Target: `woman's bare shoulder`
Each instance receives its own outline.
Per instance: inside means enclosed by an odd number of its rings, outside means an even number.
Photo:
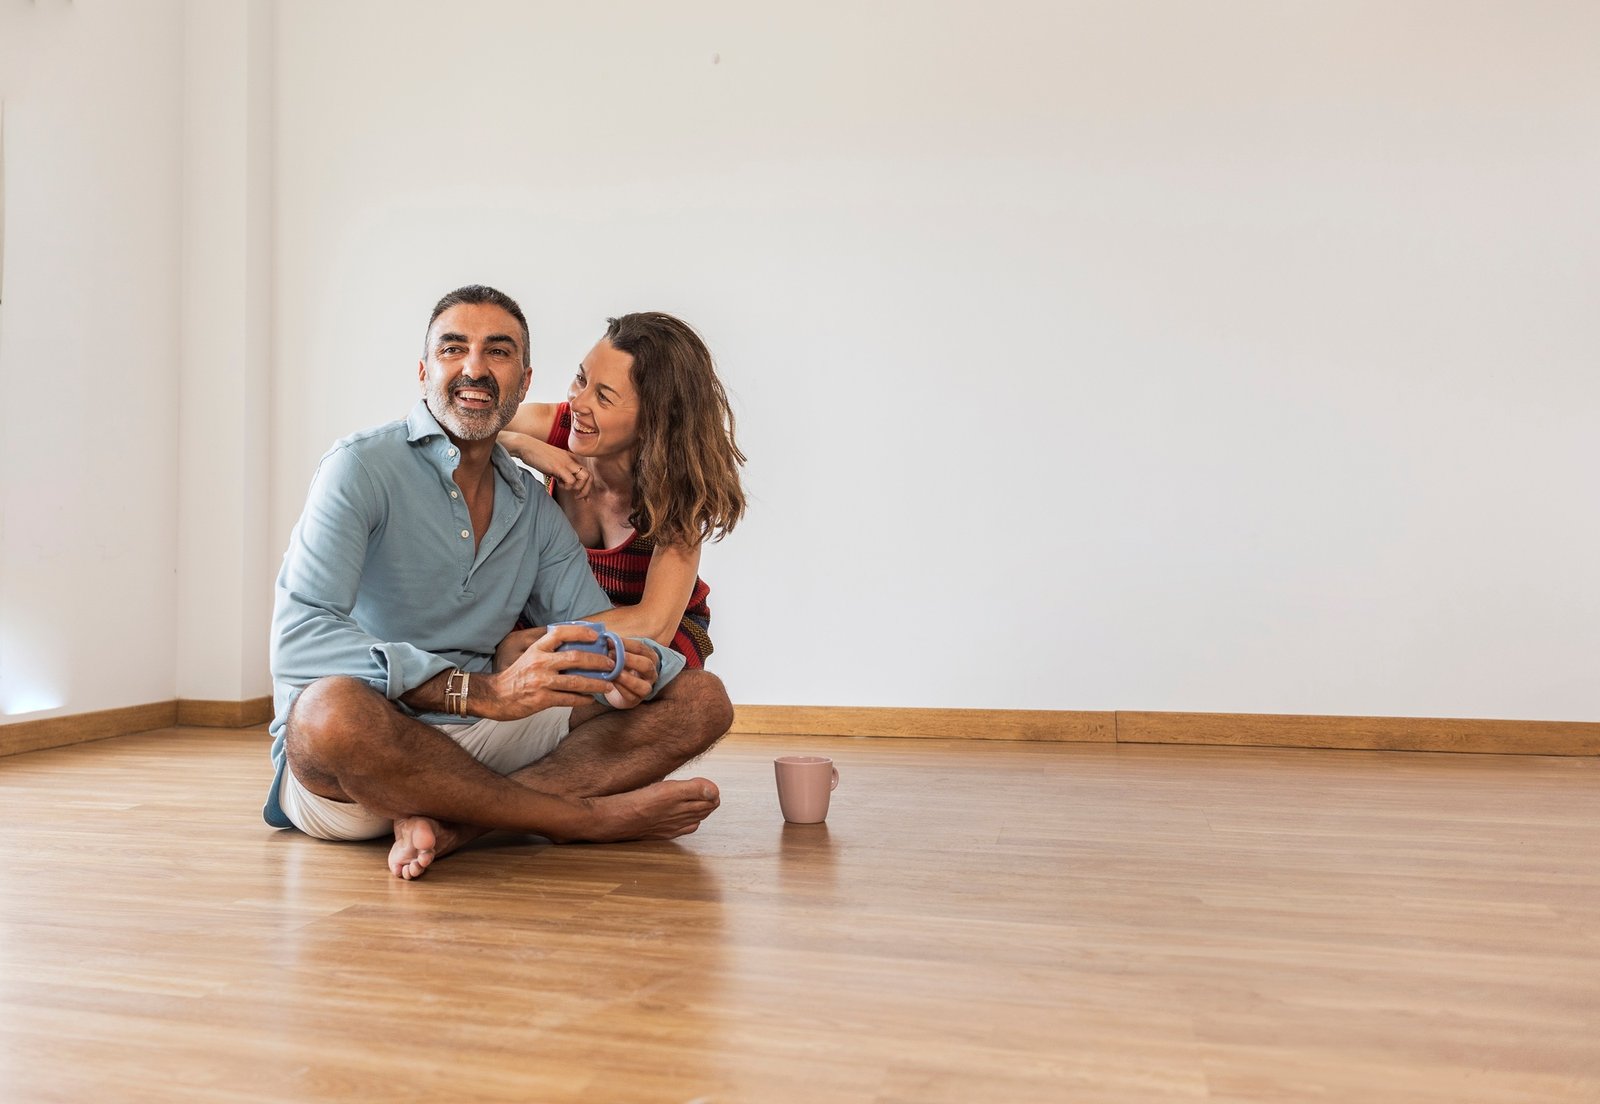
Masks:
[[[518,407],[517,411],[505,429],[511,432],[523,433],[540,441],[546,441],[551,433],[560,404],[552,403],[524,403]]]

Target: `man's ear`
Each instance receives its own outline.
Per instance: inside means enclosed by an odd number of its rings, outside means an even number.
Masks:
[[[419,359],[418,366],[418,371],[419,387],[426,394],[426,385],[427,367],[425,359]]]
[[[531,365],[523,370],[524,371],[518,397],[519,404],[524,401],[531,384]]]

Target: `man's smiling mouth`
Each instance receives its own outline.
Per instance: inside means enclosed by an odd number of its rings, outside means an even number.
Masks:
[[[492,383],[486,384],[474,383],[470,384],[458,384],[451,389],[451,397],[461,405],[471,408],[492,408],[498,399],[498,390]]]

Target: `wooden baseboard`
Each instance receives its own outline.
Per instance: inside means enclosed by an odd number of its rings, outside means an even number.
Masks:
[[[156,703],[0,725],[0,757],[175,726],[240,728],[267,723],[273,717],[272,698],[266,697],[242,701],[181,700]]]
[[[872,707],[844,707],[736,705],[733,732],[753,734],[812,735],[1067,742],[1111,742],[1115,740],[1115,714],[1111,712],[1031,710],[990,710]]]
[[[1600,755],[1600,723],[1462,719],[1235,714],[1120,711],[1106,712],[785,706],[736,706],[733,732],[751,734],[851,736],[1253,746],[1580,756]]]
[[[1465,719],[1110,711],[1005,710],[745,705],[736,707],[733,733],[752,734],[1143,744],[1176,744],[1577,756],[1600,756],[1600,723]],[[238,728],[267,723],[273,714],[270,697],[239,701],[182,701],[158,703],[0,725],[0,757],[174,726]]]
[[[242,701],[202,700],[181,700],[177,702],[177,724],[181,726],[204,727],[227,727],[236,728],[269,723],[273,716],[273,699],[269,696]]]
[[[1285,715],[1169,713],[1121,711],[1117,713],[1117,740],[1122,743],[1165,743],[1539,755],[1600,756],[1600,723],[1466,719]]]
[[[91,741],[172,726],[177,723],[178,702],[169,701],[0,725],[0,756],[4,756]]]

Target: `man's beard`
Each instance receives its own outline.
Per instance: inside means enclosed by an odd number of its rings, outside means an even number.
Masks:
[[[441,383],[430,387],[427,393],[427,405],[435,420],[453,437],[460,441],[477,441],[492,438],[508,424],[517,411],[519,400],[513,393],[502,400],[498,383],[491,375],[473,381],[458,376],[448,388]],[[484,410],[466,410],[454,404],[453,395],[461,389],[475,389],[489,392],[494,405]]]

